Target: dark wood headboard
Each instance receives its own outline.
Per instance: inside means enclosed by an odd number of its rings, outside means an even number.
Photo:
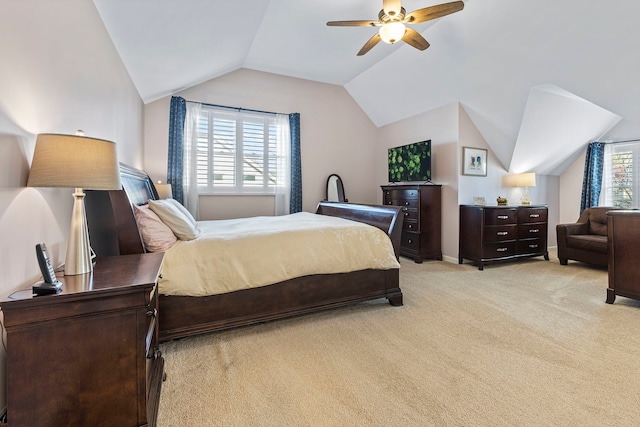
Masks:
[[[132,204],[143,204],[150,199],[158,199],[157,191],[152,181],[145,172],[120,163],[120,173],[123,190],[95,191],[86,190],[85,206],[91,246],[98,257],[141,253],[145,252],[132,209]]]

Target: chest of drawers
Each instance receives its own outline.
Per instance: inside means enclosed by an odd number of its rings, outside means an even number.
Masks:
[[[465,259],[473,261],[478,265],[478,269],[482,270],[485,262],[514,259],[519,257],[544,256],[548,261],[547,238],[547,228],[548,208],[544,205],[520,206],[497,206],[493,207],[469,205],[460,205],[459,264]]]
[[[441,185],[425,184],[423,185],[396,185],[382,186],[384,205],[393,205],[402,207],[404,217],[402,230],[400,254],[413,259],[416,263],[420,263],[425,259],[433,259],[442,260],[441,241]]]

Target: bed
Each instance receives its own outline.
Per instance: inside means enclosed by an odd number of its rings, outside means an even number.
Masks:
[[[253,288],[205,296],[166,295],[160,292],[159,299],[159,338],[162,342],[193,335],[293,316],[370,300],[386,298],[392,306],[402,306],[403,296],[399,284],[399,268],[368,268],[345,273],[311,274]],[[146,252],[137,226],[132,207],[158,198],[157,192],[150,178],[145,172],[122,164],[120,168],[123,190],[105,191],[86,191],[85,204],[91,244],[97,256],[125,255]],[[398,258],[403,217],[400,207],[321,202],[317,208],[316,214],[347,219],[374,226],[384,231],[391,239],[396,260]]]

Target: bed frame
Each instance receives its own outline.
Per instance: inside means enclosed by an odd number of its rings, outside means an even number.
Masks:
[[[201,297],[159,295],[159,340],[165,341],[213,331],[278,319],[379,298],[387,298],[391,305],[399,307],[403,303],[398,269],[384,270],[367,269],[348,273],[312,275],[289,280],[266,286],[217,295]],[[155,187],[146,173],[122,164],[120,170],[124,190],[104,191],[86,191],[85,203],[91,243],[97,256],[107,256],[140,253],[145,251],[133,214],[132,203],[141,204],[158,197]],[[399,256],[400,238],[403,219],[400,207],[321,202],[316,210],[318,214],[336,216],[371,224],[385,231],[392,240],[396,256]]]

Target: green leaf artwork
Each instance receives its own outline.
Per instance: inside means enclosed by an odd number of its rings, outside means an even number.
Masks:
[[[431,180],[431,140],[421,142],[398,147],[388,148],[389,182],[395,182],[427,181]]]

